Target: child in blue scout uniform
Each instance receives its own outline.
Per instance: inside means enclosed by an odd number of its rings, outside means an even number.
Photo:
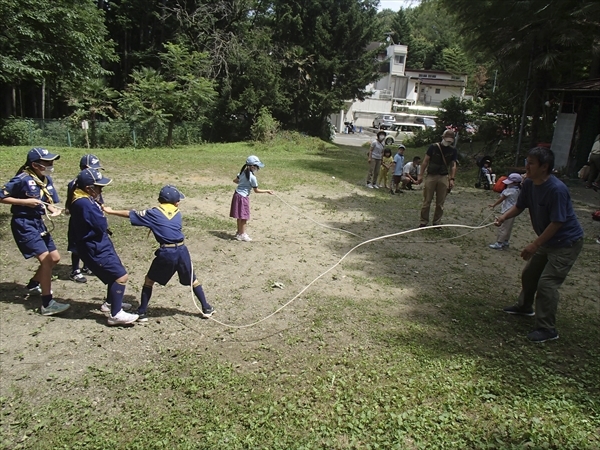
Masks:
[[[28,152],[26,164],[20,168],[16,176],[3,186],[0,192],[0,203],[10,204],[12,213],[11,228],[15,241],[23,256],[27,259],[35,256],[41,264],[27,286],[30,292],[39,292],[42,296],[41,314],[49,316],[60,313],[68,309],[71,305],[58,303],[53,300],[51,286],[52,269],[59,262],[60,257],[52,238],[43,220],[46,210],[44,203],[48,204],[48,210],[52,216],[60,214],[60,210],[53,208],[52,204],[57,203],[59,198],[49,174],[53,172],[53,163],[60,158],[59,154],[54,154],[43,148],[33,148]]]
[[[107,301],[101,308],[103,312],[109,312],[108,325],[125,325],[133,323],[138,319],[138,315],[125,312],[131,305],[122,302],[128,275],[117,254],[108,234],[108,225],[107,220],[98,201],[104,186],[108,185],[112,180],[103,176],[100,171],[93,169],[84,169],[78,176],[70,207],[71,221],[71,238],[81,259],[107,287]]]
[[[68,236],[68,251],[71,252],[71,259],[72,269],[69,278],[73,281],[80,283],[86,283],[87,281],[83,274],[92,275],[91,270],[84,265],[81,269],[79,267],[80,259],[74,244],[71,238],[72,232],[72,224],[70,219],[69,221]],[[89,168],[99,170],[103,169],[102,168],[99,158],[91,154],[87,154],[82,157],[80,161],[80,171]],[[69,182],[67,189],[67,197],[65,203],[65,214],[70,215],[69,209],[73,199],[73,194],[76,187],[77,178],[75,178]],[[100,195],[98,201],[101,205],[103,201]]]
[[[202,305],[202,316],[208,318],[214,313],[214,309],[207,301],[201,285],[193,272],[191,258],[188,250],[184,243],[184,235],[182,231],[182,216],[178,207],[180,201],[186,197],[174,186],[166,185],[160,191],[158,200],[161,205],[141,211],[129,210],[117,210],[104,206],[103,208],[106,213],[130,219],[131,224],[135,226],[143,226],[150,229],[160,246],[155,253],[155,257],[145,278],[141,296],[141,304],[137,312],[141,323],[147,321],[147,309],[152,293],[153,286],[156,281],[161,285],[166,285],[177,271],[181,285],[188,286],[192,284],[194,293]]]
[[[250,202],[249,197],[252,190],[256,193],[267,193],[272,195],[274,191],[268,190],[264,190],[258,189],[258,182],[255,173],[261,168],[265,166],[256,156],[252,155],[247,158],[246,163],[241,169],[240,172],[233,181],[238,185],[233,196],[230,209],[230,217],[237,219],[237,231],[234,239],[248,242],[252,240],[246,232],[246,228],[247,222],[250,218]]]

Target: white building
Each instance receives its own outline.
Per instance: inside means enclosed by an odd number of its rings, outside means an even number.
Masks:
[[[409,116],[422,115],[435,115],[442,100],[452,97],[464,98],[467,81],[467,74],[453,75],[445,71],[431,70],[412,70],[405,67],[408,50],[406,45],[390,45],[380,55],[382,78],[368,86],[366,90],[372,92],[371,97],[361,101],[348,101],[344,110],[332,117],[332,123],[335,123],[340,131],[344,129],[343,122],[353,122],[358,127],[370,127],[376,115],[395,113],[404,116],[402,121],[411,121]]]

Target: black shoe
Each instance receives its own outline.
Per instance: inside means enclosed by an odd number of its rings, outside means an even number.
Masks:
[[[89,276],[93,275],[93,273],[89,268],[85,267],[84,267],[81,269],[81,273]]]
[[[547,342],[545,341],[555,340],[559,338],[558,332],[554,329],[538,329],[528,333],[527,337],[531,342],[540,343]]]
[[[138,311],[137,311],[134,313],[138,315],[137,323],[138,322],[139,322],[143,323],[148,322],[148,317],[146,313],[141,313]]]
[[[77,283],[86,283],[87,281],[87,279],[82,275],[81,270],[78,269],[74,271],[69,275],[69,278],[73,281]]]
[[[209,318],[213,315],[215,311],[213,307],[209,305],[207,308],[203,308],[202,311],[202,317],[205,318]]]
[[[531,309],[527,309],[519,306],[517,305],[513,305],[515,306],[510,306],[503,309],[503,311],[509,314],[515,315],[530,316],[535,316],[535,312]]]

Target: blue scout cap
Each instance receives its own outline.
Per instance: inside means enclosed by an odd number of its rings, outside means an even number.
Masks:
[[[80,163],[80,169],[83,170],[87,168],[97,169],[101,169],[102,167],[100,161],[98,157],[92,154],[86,154],[81,158]]]
[[[53,161],[59,159],[61,155],[50,153],[47,149],[39,147],[35,147],[30,150],[27,155],[27,162],[35,162],[40,160],[45,161]]]
[[[261,168],[265,166],[264,165],[259,159],[257,156],[252,155],[248,157],[246,161],[246,165],[257,166]]]
[[[160,191],[159,196],[159,200],[161,199],[169,203],[176,203],[185,198],[185,195],[178,190],[175,186],[171,185],[165,185]]]
[[[99,170],[95,169],[88,169],[90,168],[82,170],[77,177],[77,186],[81,189],[85,188],[85,187],[94,185],[97,186],[105,186],[111,183],[113,181],[109,178],[105,177]]]

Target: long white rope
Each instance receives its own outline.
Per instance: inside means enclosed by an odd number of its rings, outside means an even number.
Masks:
[[[456,224],[439,225],[415,228],[400,232],[385,235],[373,238],[362,242],[350,249],[345,255],[341,257],[339,261],[317,277],[307,285],[291,299],[275,311],[263,318],[249,324],[241,325],[228,324],[220,321],[211,316],[210,319],[224,327],[236,329],[249,328],[269,319],[288,306],[317,281],[335,268],[349,255],[358,248],[369,243],[397,236],[408,234],[417,231],[421,231],[430,229],[449,228],[465,228],[473,230],[485,228],[495,223],[493,222],[487,224],[478,226],[471,226]],[[202,313],[202,308],[199,308],[193,295],[194,306]],[[192,274],[193,272],[193,265],[192,267]]]

